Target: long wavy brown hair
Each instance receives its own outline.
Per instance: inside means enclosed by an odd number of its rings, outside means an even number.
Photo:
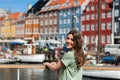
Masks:
[[[71,31],[66,35],[72,34],[73,36],[73,41],[75,45],[74,48],[75,52],[74,56],[75,54],[76,63],[78,67],[80,67],[84,65],[85,60],[85,56],[83,50],[82,44],[83,44],[82,38],[80,32],[76,31],[77,30],[73,30]]]

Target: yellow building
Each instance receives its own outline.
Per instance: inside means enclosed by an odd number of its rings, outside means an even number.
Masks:
[[[3,40],[4,39],[12,39],[16,37],[16,25],[17,19],[20,15],[20,13],[18,11],[17,13],[13,13],[9,14],[5,17],[4,23],[4,27],[1,27],[1,32]]]

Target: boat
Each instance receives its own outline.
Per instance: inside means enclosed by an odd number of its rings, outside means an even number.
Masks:
[[[110,79],[114,80],[112,79],[116,80],[120,80],[120,68],[117,66],[113,66],[115,65],[101,63],[99,64],[96,63],[96,59],[92,59],[94,60],[89,60],[90,62],[90,64],[86,64],[85,66],[87,67],[83,69],[83,76],[88,77],[92,77],[106,79]],[[103,56],[103,60],[101,60],[102,62],[105,58],[106,61],[106,57],[104,58]],[[110,59],[108,57],[107,60],[111,60],[111,56]],[[113,61],[113,58],[112,59]]]
[[[10,59],[4,58],[0,58],[0,64],[9,64],[17,62],[16,61],[15,59]]]
[[[29,54],[25,55],[15,55],[14,58],[15,60],[16,58],[17,62],[21,62],[30,63],[40,63],[44,62],[45,58],[45,54]]]
[[[117,79],[115,80],[120,80],[120,71],[106,70],[84,70],[83,72],[83,76],[90,77],[100,78],[107,79],[115,79],[113,80]]]

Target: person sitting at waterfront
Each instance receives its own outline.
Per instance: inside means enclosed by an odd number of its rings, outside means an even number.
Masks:
[[[85,58],[82,46],[82,41],[81,34],[77,31],[73,30],[71,31],[67,34],[66,43],[66,48],[68,48],[68,50],[63,56],[61,59],[57,58],[58,61],[57,62],[53,62],[49,63],[50,62],[45,62],[44,65],[48,67],[50,69],[54,71],[60,70],[59,71],[59,80],[82,80],[82,66],[84,65],[85,59],[83,58]]]
[[[6,45],[3,45],[2,49],[3,53],[6,53],[8,48]]]

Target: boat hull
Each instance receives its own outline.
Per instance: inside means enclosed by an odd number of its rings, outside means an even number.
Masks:
[[[120,71],[112,71],[114,70],[107,71],[103,70],[105,71],[101,70],[84,70],[83,72],[83,76],[92,77],[100,78],[109,79],[115,79],[120,80]]]
[[[44,61],[45,59],[45,54],[36,54],[34,55],[17,55],[13,58],[17,59],[17,61],[23,62],[36,63],[40,63]]]
[[[0,58],[0,64],[4,64],[15,63],[17,61],[14,59],[9,59],[5,58],[7,59],[3,58]]]

